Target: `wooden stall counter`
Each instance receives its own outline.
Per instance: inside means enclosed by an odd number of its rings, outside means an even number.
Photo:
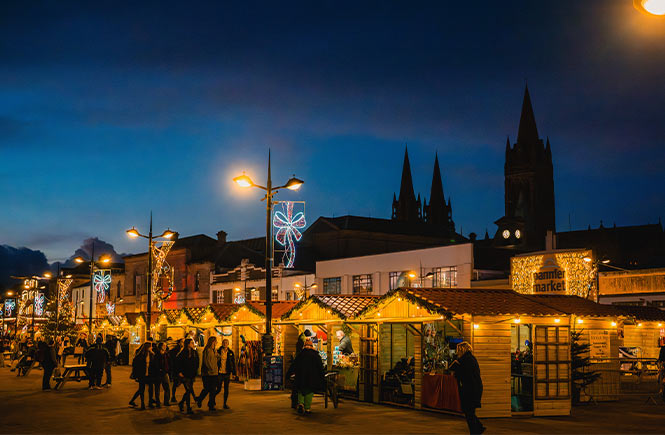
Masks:
[[[458,412],[462,413],[457,381],[454,375],[444,374],[424,374],[422,378],[421,399],[422,406],[430,408]]]

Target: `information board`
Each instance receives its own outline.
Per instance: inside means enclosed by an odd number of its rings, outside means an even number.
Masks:
[[[282,356],[272,356],[268,357],[264,357],[263,368],[263,377],[262,390],[279,390],[283,389],[284,380],[283,377],[283,361]]]
[[[600,359],[607,358],[611,357],[610,352],[610,338],[609,331],[605,330],[589,330],[589,342],[590,346],[589,350],[591,359]]]

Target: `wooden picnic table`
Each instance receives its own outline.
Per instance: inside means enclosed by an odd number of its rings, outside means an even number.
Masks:
[[[88,380],[87,367],[85,364],[75,364],[71,365],[65,365],[62,375],[58,377],[53,377],[56,382],[55,389],[58,390],[68,381],[72,381],[73,380],[79,382],[83,380]]]

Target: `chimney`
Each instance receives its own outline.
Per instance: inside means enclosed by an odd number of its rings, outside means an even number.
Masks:
[[[218,245],[221,246],[225,244],[226,244],[226,240],[227,234],[225,231],[221,230],[217,232],[217,237]]]
[[[556,250],[556,236],[553,232],[552,230],[547,230],[545,244],[546,242],[546,251],[551,251]]]

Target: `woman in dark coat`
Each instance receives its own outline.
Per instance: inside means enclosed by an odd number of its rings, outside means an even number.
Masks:
[[[139,396],[141,400],[141,410],[145,410],[145,401],[144,403],[145,387],[150,383],[149,370],[150,361],[154,358],[154,354],[152,350],[152,342],[146,342],[138,349],[132,362],[132,369],[131,378],[139,383],[138,389],[128,404],[134,408],[137,404],[133,401]]]
[[[289,369],[288,377],[294,373],[295,377],[294,387],[298,393],[298,401],[297,412],[300,414],[311,414],[311,405],[314,392],[323,390],[325,383],[325,374],[322,360],[318,352],[313,348],[313,344],[310,338],[306,338],[303,349],[298,355]]]
[[[177,370],[177,374],[181,383],[185,389],[185,393],[179,404],[178,403],[181,413],[184,409],[185,402],[187,406],[187,414],[191,414],[193,413],[190,402],[192,397],[197,397],[193,390],[193,383],[197,373],[199,364],[199,359],[198,354],[194,348],[194,343],[191,338],[187,338],[184,343],[183,349],[179,353],[176,360]]]
[[[473,355],[471,345],[467,342],[458,343],[457,350],[458,359],[452,363],[450,367],[454,372],[459,385],[459,391],[462,411],[464,412],[468,425],[471,434],[482,434],[485,430],[485,428],[475,414],[477,408],[481,408],[481,399],[483,390],[483,386],[478,363],[476,359]]]

